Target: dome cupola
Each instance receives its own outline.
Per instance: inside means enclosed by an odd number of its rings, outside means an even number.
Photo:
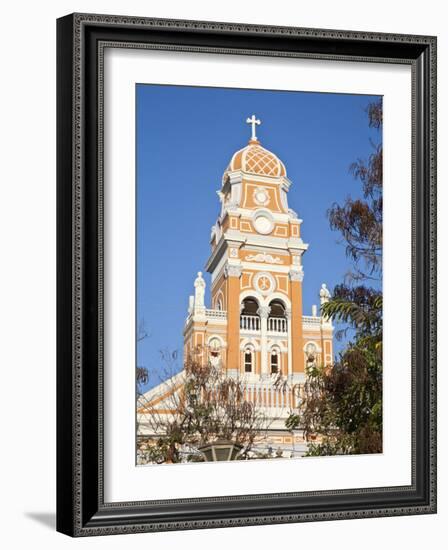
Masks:
[[[255,118],[255,115],[245,121],[252,125],[252,135],[247,146],[235,153],[232,157],[226,171],[233,171],[240,170],[247,173],[258,175],[274,177],[279,177],[286,176],[286,169],[284,164],[275,154],[261,146],[255,132],[255,126],[261,124],[261,121]]]

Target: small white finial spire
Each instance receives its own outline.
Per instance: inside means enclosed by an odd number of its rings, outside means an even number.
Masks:
[[[251,124],[251,141],[259,141],[257,140],[256,131],[256,125],[260,125],[261,121],[254,116],[256,115],[252,115],[252,117],[248,118],[247,117],[246,123]]]

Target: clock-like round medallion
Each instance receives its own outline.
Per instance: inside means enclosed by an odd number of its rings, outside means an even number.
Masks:
[[[262,215],[258,216],[257,216],[254,222],[254,225],[257,232],[263,234],[268,234],[272,232],[274,224],[273,223],[267,216]]]
[[[265,204],[267,200],[267,196],[265,192],[263,191],[259,191],[256,196],[259,203],[264,204]]]
[[[269,193],[266,188],[262,187],[261,188],[257,188],[254,192],[253,196],[254,200],[258,205],[262,206],[266,206],[270,201]]]
[[[274,277],[270,273],[266,272],[260,272],[255,275],[254,280],[254,285],[255,289],[263,295],[266,295],[275,291],[276,285]]]

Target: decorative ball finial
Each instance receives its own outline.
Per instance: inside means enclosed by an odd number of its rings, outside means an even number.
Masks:
[[[247,118],[246,123],[251,124],[251,137],[250,142],[258,142],[258,140],[256,134],[256,125],[260,125],[261,121],[254,115],[251,116],[253,117]]]

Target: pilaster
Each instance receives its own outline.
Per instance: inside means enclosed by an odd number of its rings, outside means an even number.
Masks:
[[[304,373],[303,342],[302,309],[302,292],[303,270],[300,265],[299,268],[290,270],[291,304],[291,346],[290,348],[292,352],[292,373]]]
[[[239,346],[240,344],[240,305],[239,301],[240,281],[242,270],[240,266],[232,265],[227,265],[225,269],[225,274],[227,278],[227,366],[227,370],[239,370],[240,356]]]

